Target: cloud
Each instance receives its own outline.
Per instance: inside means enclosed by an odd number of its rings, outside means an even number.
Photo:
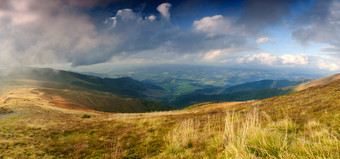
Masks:
[[[47,1],[43,3],[33,0],[22,1],[20,0],[14,0],[3,3],[0,8],[0,48],[2,48],[0,55],[0,65],[21,65],[44,64],[50,65],[56,63],[69,63],[74,66],[95,64],[105,62],[109,60],[114,56],[123,56],[127,57],[140,51],[155,49],[158,47],[164,47],[166,42],[174,39],[169,39],[165,35],[166,30],[160,33],[156,30],[160,30],[166,25],[162,22],[157,22],[157,17],[152,14],[144,17],[141,12],[135,12],[130,8],[118,10],[115,16],[106,18],[102,24],[96,24],[94,20],[82,7],[88,7],[101,5],[94,1],[86,0],[88,1],[65,0]],[[172,32],[173,36],[179,33]],[[163,14],[165,9],[161,7]]]
[[[340,2],[333,0],[316,0],[311,8],[307,12],[306,14],[301,15],[297,22],[298,24],[296,28],[292,33],[292,37],[297,41],[303,45],[307,45],[315,43],[325,43],[329,44],[329,48],[322,48],[321,50],[336,58],[340,58],[340,17]]]
[[[338,71],[340,69],[339,65],[336,64],[331,62],[325,62],[325,60],[320,60],[317,62],[317,66],[321,69],[332,71]]]
[[[309,63],[308,61],[308,57],[309,56],[300,54],[296,55],[289,54],[285,54],[281,56],[278,57],[281,59],[282,64],[290,64],[305,65]]]
[[[245,10],[238,19],[237,22],[238,25],[245,27],[248,34],[253,35],[259,34],[261,32],[268,26],[270,26],[277,25],[281,23],[283,18],[289,16],[290,14],[290,5],[294,3],[296,1],[292,0],[260,0],[262,1],[256,0],[245,0],[243,4],[245,9]]]
[[[278,56],[273,55],[269,53],[260,53],[262,54],[249,55],[242,57],[237,60],[239,64],[240,63],[251,63],[255,64],[270,65],[274,65],[278,63],[280,59]]]
[[[271,53],[260,53],[262,54],[249,55],[242,57],[238,59],[238,63],[247,63],[260,64],[273,66],[276,65],[283,65],[288,64],[301,65],[305,65],[309,63],[308,59],[308,55],[300,54],[295,55],[291,54],[285,54],[280,56],[269,54]]]
[[[79,56],[85,55],[100,45],[102,41],[96,29],[95,25],[92,24],[88,15],[79,12],[75,9],[71,9],[67,7],[59,7],[62,3],[58,1],[47,1],[43,3],[32,0],[23,1],[19,0],[14,0],[7,3],[7,8],[0,8],[0,21],[1,27],[0,32],[1,48],[3,49],[0,53],[2,57],[8,57],[6,58],[1,58],[0,63],[3,65],[34,64],[38,63],[43,64],[47,64],[63,62],[72,62]]]
[[[264,37],[257,39],[256,42],[258,44],[270,43],[274,43],[276,41],[273,39],[268,38],[270,37]]]
[[[221,15],[214,15],[216,16],[209,17],[205,17],[199,20],[194,21],[193,23],[194,31],[198,32],[207,33],[207,35],[211,37],[217,35],[221,35],[230,33],[231,29],[231,24],[229,20],[225,18]]]
[[[340,44],[340,43],[336,44],[334,45],[336,46],[332,45],[326,46],[319,49],[321,52],[325,52],[329,55],[336,55],[340,53],[340,47],[338,47]]]
[[[156,16],[152,15],[147,18],[151,21],[155,21],[156,20]]]
[[[274,55],[270,53],[260,53],[262,54],[248,55],[237,58],[237,63],[240,64],[254,66],[261,66],[261,65],[266,67],[270,66],[271,67],[292,68],[308,68],[325,70],[330,71],[338,71],[340,70],[340,66],[336,64],[337,63],[333,60],[316,55],[296,54],[298,55],[290,54],[286,54],[278,56],[279,55]]]
[[[205,53],[202,59],[203,60],[211,61],[212,60],[216,60],[224,57],[229,55],[230,54],[237,52],[239,52],[241,51],[234,48],[226,48],[228,49],[223,49],[211,50]]]
[[[166,20],[169,20],[170,18],[170,13],[169,11],[171,6],[173,6],[169,3],[164,3],[160,4],[157,8],[157,9]]]
[[[204,55],[203,59],[206,60],[212,60],[218,57],[222,54],[222,50],[213,50],[208,52]]]
[[[41,2],[34,0],[6,0],[0,2],[0,65],[21,65],[44,64],[48,65],[64,63],[76,66],[119,61],[145,62],[156,61],[179,61],[183,63],[202,62],[213,63],[223,61],[235,61],[234,57],[239,57],[238,55],[243,52],[249,53],[259,51],[258,45],[249,42],[252,38],[259,37],[268,27],[281,24],[282,20],[289,15],[289,6],[292,1],[246,1],[236,8],[241,12],[233,14],[222,14],[218,11],[216,15],[204,16],[206,13],[194,15],[195,20],[186,18],[182,19],[185,15],[178,13],[182,10],[177,8],[183,3],[176,2],[164,3],[159,5],[159,1],[133,0],[126,1],[108,0],[99,1],[93,0],[52,0]],[[340,57],[339,26],[339,3],[331,0],[329,4],[321,7],[322,17],[314,13],[308,13],[306,20],[301,27],[297,26],[292,35],[294,39],[302,43],[310,38],[312,43],[328,43],[330,46],[319,49],[334,57]],[[289,54],[278,56],[267,53],[251,55],[238,58],[237,60],[244,63],[274,66],[286,65],[297,66],[310,66],[312,62],[318,62],[317,58],[303,55],[293,55]],[[268,37],[257,38],[257,44],[269,43],[276,41]],[[320,61],[320,67],[334,70],[336,64],[333,60],[334,65],[327,66]],[[195,1],[186,1],[187,7]],[[187,22],[182,25],[183,19]]]

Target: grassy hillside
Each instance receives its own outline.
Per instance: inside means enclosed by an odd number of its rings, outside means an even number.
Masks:
[[[4,107],[0,107],[0,114],[3,114],[13,112],[11,110],[3,108]]]
[[[317,74],[303,73],[298,74],[281,70],[274,70],[248,69],[235,68],[214,66],[194,65],[165,64],[164,64],[159,65],[125,66],[113,66],[93,68],[92,70],[87,69],[82,71],[89,73],[90,72],[97,72],[92,74],[97,76],[114,78],[125,77],[130,77],[138,80],[151,82],[152,84],[160,86],[173,95],[178,95],[184,93],[189,93],[196,90],[208,88],[212,86],[217,87],[227,87],[245,83],[267,79],[277,80],[284,79],[292,79],[301,78],[301,77],[314,79],[323,77]]]
[[[70,109],[92,110],[108,112],[134,113],[139,112],[162,111],[176,109],[175,107],[166,104],[160,103],[138,98],[124,98],[110,93],[93,90],[84,88],[77,86],[55,82],[40,81],[32,80],[0,80],[0,90],[1,94],[7,93],[12,91],[26,89],[33,92],[27,92],[30,94],[35,93],[41,94],[41,98],[44,98],[58,107]]]
[[[295,80],[263,80],[241,84],[229,87],[223,87],[197,90],[195,93],[207,94],[211,95],[212,94],[225,94],[234,92],[247,91],[252,90],[256,90],[268,88],[281,88],[298,85],[302,83],[304,83],[310,81],[310,79],[299,79]]]
[[[150,112],[153,111],[163,111],[176,109],[176,107],[161,103],[157,102],[149,101],[144,99],[124,98],[111,94],[101,95],[96,94],[87,92],[73,91],[68,90],[52,89],[46,89],[41,88],[33,91],[42,92],[43,94],[43,98],[48,100],[56,106],[59,107],[69,109],[76,109],[93,110],[105,112],[126,113]]]
[[[179,107],[184,107],[195,104],[199,103],[208,102],[217,102],[236,101],[240,101],[257,100],[269,98],[277,96],[285,95],[290,93],[294,91],[293,90],[289,88],[267,88],[265,89],[254,90],[244,91],[234,92],[223,94],[213,94],[209,95],[203,94],[194,94],[184,95],[171,102],[172,105],[175,105]]]
[[[168,78],[157,79],[153,80],[146,80],[145,82],[151,83],[159,86],[163,88],[173,96],[178,96],[180,95],[195,92],[193,91],[203,89],[210,88],[215,88],[211,85],[205,84],[201,84],[201,83],[195,80],[187,79],[182,79],[172,78],[168,77]]]
[[[339,80],[340,78],[340,74],[336,74],[336,75],[329,76],[315,80],[304,83],[303,83],[299,85],[295,88],[296,91],[300,91],[311,87],[316,86],[330,82],[335,80]]]
[[[15,111],[4,118],[0,118],[0,159],[9,157],[16,158],[339,158],[340,138],[340,80],[314,87],[288,95],[257,101],[242,103],[222,103],[214,104],[208,103],[196,106],[186,110],[151,113],[123,114],[106,114],[63,109],[55,107],[48,100],[32,95],[30,99],[14,99],[5,104],[0,100],[1,106]],[[88,118],[82,118],[86,112]]]
[[[55,82],[77,86],[100,91],[108,92],[119,95],[123,97],[132,97],[136,98],[140,97],[155,100],[161,100],[169,95],[165,90],[160,87],[140,82],[127,77],[114,79],[106,78],[102,78],[94,76],[85,75],[77,73],[59,70],[50,69],[46,68],[17,68],[7,72],[3,71],[1,78],[5,80],[21,79],[30,80],[44,81],[51,82]]]
[[[171,102],[171,104],[176,105],[180,107],[184,107],[195,104],[199,103],[208,102],[216,102],[235,101],[239,101],[256,100],[268,98],[278,96],[285,95],[293,92],[295,90],[289,86],[293,86],[309,81],[309,79],[298,79],[296,80],[264,80],[246,83],[237,85],[230,87],[224,88],[226,87],[218,87],[198,90],[193,93],[185,95],[180,96]],[[290,87],[288,88],[282,88],[284,87]]]

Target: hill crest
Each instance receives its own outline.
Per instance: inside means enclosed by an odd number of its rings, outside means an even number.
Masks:
[[[328,83],[333,81],[338,80],[340,79],[340,73],[338,74],[337,74],[329,76],[314,80],[303,83],[299,85],[294,88],[295,91],[299,91],[304,90],[311,87],[320,85]]]

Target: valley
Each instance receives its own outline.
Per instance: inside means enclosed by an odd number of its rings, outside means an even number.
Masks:
[[[340,96],[339,91],[340,81],[335,79],[330,81],[319,82],[313,86],[287,95],[260,100],[241,102],[223,102],[219,103],[209,102],[197,104],[183,109],[144,113],[148,107],[138,106],[135,98],[125,98],[112,94],[66,84],[54,83],[54,88],[48,88],[43,85],[35,85],[31,83],[41,83],[34,80],[18,85],[8,85],[0,97],[0,158],[99,158],[255,158],[339,158]],[[131,113],[123,113],[125,108],[129,108]],[[156,108],[161,104],[155,103]],[[13,83],[8,81],[2,83]],[[175,109],[167,108],[163,110]]]
[[[104,66],[97,68],[89,68],[85,70],[78,69],[78,72],[83,72],[86,74],[91,74],[95,76],[110,78],[130,77],[134,79],[162,87],[173,96],[177,96],[194,92],[199,90],[224,88],[246,83],[270,79],[273,80],[280,80],[284,79],[289,80],[295,80],[302,77],[310,79],[316,79],[326,75],[321,75],[317,73],[299,73],[291,72],[286,70],[264,69],[239,68],[216,66],[189,65],[181,64],[159,64],[157,65],[133,66],[118,67],[120,66]]]
[[[166,110],[170,110],[185,107],[193,104],[212,101],[217,102],[255,100],[268,98],[287,94],[295,91],[289,86],[294,86],[312,80],[304,78],[291,80],[264,80],[251,82],[230,86],[217,87],[213,86],[204,86],[196,82],[196,86],[202,86],[197,90],[175,95],[170,91],[165,88],[163,88],[165,84],[172,85],[171,83],[182,83],[175,79],[163,81],[164,84],[154,84],[135,80],[129,77],[113,78],[103,78],[95,76],[60,70],[45,68],[14,68],[11,70],[3,70],[0,79],[0,92],[5,92],[13,88],[32,87],[42,89],[39,91],[49,92],[51,99],[54,96],[60,96],[68,99],[68,105],[72,107],[90,107],[95,110],[111,112],[144,112]],[[111,103],[115,103],[113,106]]]
[[[0,159],[340,159],[340,0],[142,0],[0,0]]]

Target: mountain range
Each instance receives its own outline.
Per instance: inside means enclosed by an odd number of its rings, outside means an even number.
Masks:
[[[66,71],[43,68],[16,68],[9,71],[2,71],[0,79],[1,92],[4,93],[10,90],[18,88],[34,88],[39,92],[43,92],[45,97],[49,99],[53,103],[59,106],[63,106],[74,109],[91,109],[99,111],[112,112],[143,112],[175,109],[175,107],[157,102],[155,100],[163,101],[161,100],[168,96],[166,91],[160,87],[134,80],[130,78],[119,78],[117,79],[103,78]],[[60,97],[62,102],[54,99],[54,95]]]
[[[191,93],[197,90],[218,87],[229,87],[250,82],[260,81],[265,79],[276,80],[293,80],[301,78],[315,79],[323,77],[324,75],[309,73],[294,73],[293,71],[270,69],[261,69],[237,68],[218,66],[191,65],[179,64],[157,64],[159,65],[125,66],[114,66],[116,67],[109,66],[95,67],[87,69],[74,69],[78,72],[83,72],[86,74],[90,74],[101,77],[115,78],[128,77],[162,87],[164,89],[173,96],[179,96]]]
[[[166,105],[141,99],[120,96],[111,93],[83,87],[67,82],[48,81],[37,78],[33,79],[16,76],[9,78],[3,77],[0,82],[2,90],[0,98],[0,158],[161,158],[286,158],[339,158],[339,142],[340,83],[339,74],[321,79],[311,81],[288,88],[292,90],[302,89],[289,94],[260,100],[241,102],[200,103],[182,110],[142,113],[154,110],[166,110],[172,108]],[[281,88],[264,88],[268,89],[283,89]],[[246,92],[263,90],[247,90]],[[273,82],[259,82],[268,84]],[[74,73],[65,73],[69,75]]]

